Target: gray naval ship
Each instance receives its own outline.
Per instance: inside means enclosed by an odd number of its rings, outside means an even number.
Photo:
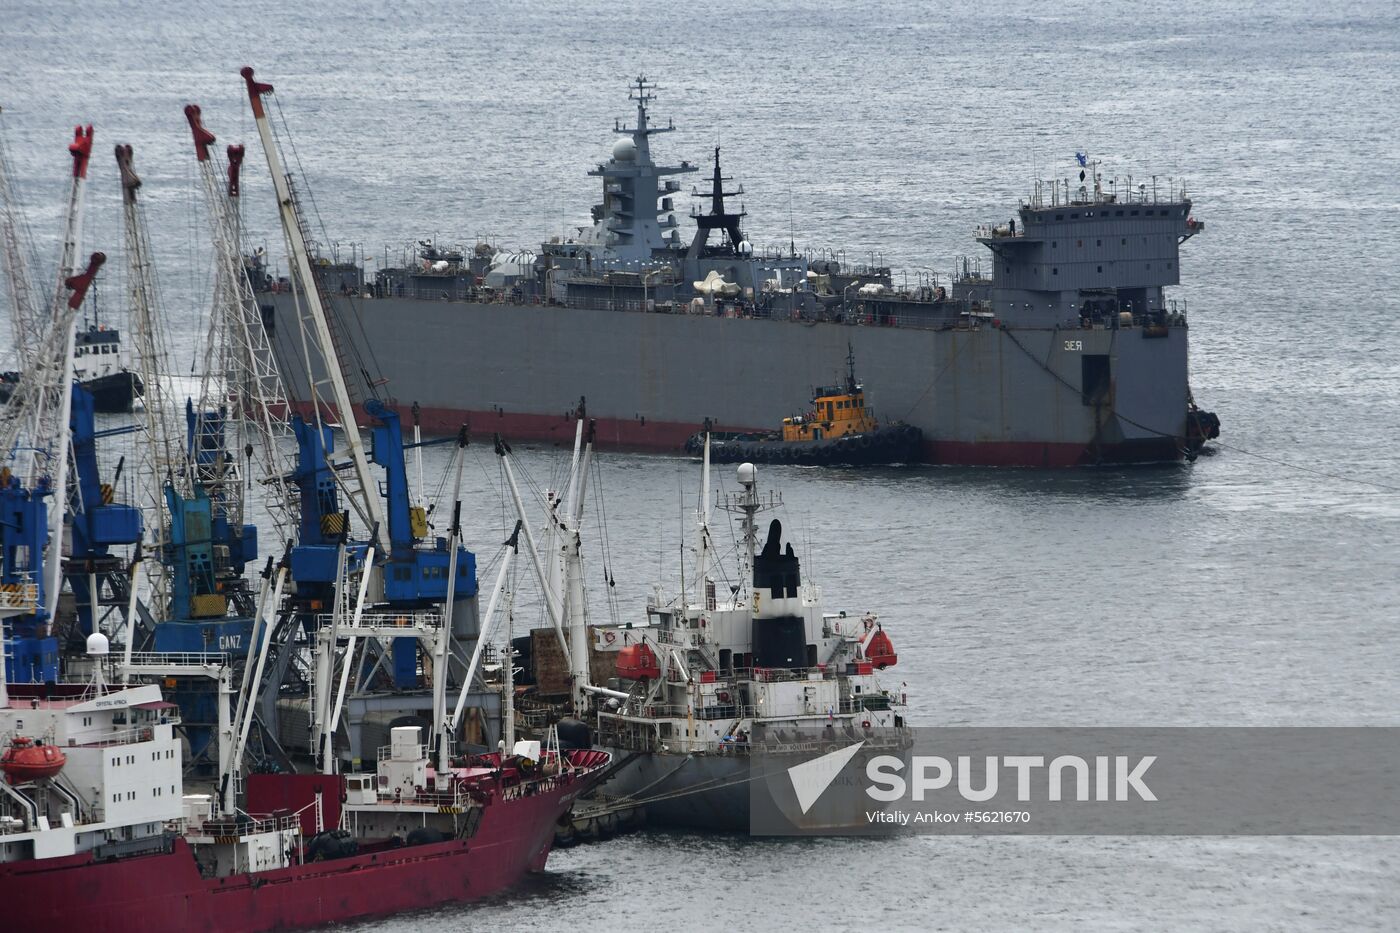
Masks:
[[[746,214],[715,153],[708,189],[694,189],[693,235],[684,239],[675,209],[682,176],[700,171],[693,163],[657,164],[651,138],[674,129],[650,121],[655,86],[641,76],[630,86],[636,123],[618,126],[610,158],[589,171],[603,186],[591,226],[525,253],[422,241],[413,257],[366,278],[362,259],[321,258],[319,287],[331,296],[342,350],[362,376],[355,391],[419,412],[424,431],[448,433],[464,422],[517,439],[568,442],[582,399],[606,446],[678,452],[703,423],[717,431],[763,431],[793,413],[788,406],[839,367],[851,347],[871,376],[866,391],[884,423],[907,423],[922,431],[924,458],[933,463],[1047,466],[1191,459],[1219,427],[1214,414],[1197,409],[1188,380],[1188,326],[1185,309],[1165,292],[1179,281],[1179,246],[1204,230],[1183,187],[1105,182],[1097,164],[1079,155],[1078,178],[1038,184],[1007,224],[978,229],[976,239],[989,253],[990,276],[969,262],[946,280],[925,276],[916,288],[897,288],[889,267],[855,266],[790,250],[756,252],[744,230]],[[294,301],[299,284],[274,277],[256,256],[249,265],[276,349],[285,360],[300,360]],[[309,398],[305,374],[288,384],[294,401]]]

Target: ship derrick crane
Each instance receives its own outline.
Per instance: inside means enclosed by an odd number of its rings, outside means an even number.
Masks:
[[[169,352],[165,342],[166,322],[160,317],[145,217],[137,196],[142,183],[134,168],[132,146],[119,144],[114,152],[122,188],[124,243],[127,263],[128,307],[136,361],[146,391],[143,415],[145,438],[138,446],[138,474],[144,481],[138,502],[147,515],[160,516],[165,507],[164,488],[167,483],[188,481],[187,457],[169,422],[173,409],[164,384],[171,370]],[[168,599],[166,575],[161,572],[162,563],[156,560],[150,573],[151,599],[157,607],[163,607]],[[168,544],[168,522],[158,519],[150,523],[151,544],[159,555]],[[141,561],[135,561],[132,568],[130,586],[133,597],[138,589]],[[128,646],[136,642],[135,618],[129,618]]]
[[[79,128],[69,149],[73,162],[63,253],[59,264],[65,275],[46,320],[28,329],[33,342],[24,352],[25,369],[0,418],[0,448],[6,458],[0,476],[5,515],[4,583],[34,587],[34,610],[15,622],[14,670],[19,678],[43,683],[57,679],[58,642],[54,630],[58,592],[66,576],[72,588],[82,635],[98,631],[103,583],[119,575],[124,584],[122,561],[109,553],[110,546],[138,544],[142,531],[139,511],[113,501],[113,486],[100,481],[95,441],[104,434],[95,428],[93,395],[74,381],[75,318],[105,256],[94,252],[82,274],[71,275],[81,243],[84,187],[93,137],[91,127]],[[114,599],[106,605],[120,604],[120,585],[113,585]],[[56,496],[52,505],[43,501],[49,494]],[[72,536],[65,539],[65,521]],[[18,544],[24,552],[10,550]]]
[[[95,252],[81,276],[72,274],[81,243],[82,203],[92,138],[92,128],[77,127],[71,146],[72,168],[58,287],[45,315],[39,315],[21,237],[25,228],[10,186],[8,160],[0,152],[0,234],[3,238],[9,295],[14,305],[17,347],[24,372],[0,412],[0,566],[0,619],[10,619],[10,659],[0,658],[0,707],[7,705],[6,677],[12,672],[19,679],[43,682],[57,677],[57,641],[49,632],[62,579],[63,501],[67,481],[76,314],[105,256]],[[53,507],[45,500],[57,490],[61,490]]]
[[[575,714],[583,715],[595,694],[626,700],[629,694],[592,684],[591,678],[587,604],[583,580],[582,525],[596,424],[581,415],[576,423],[576,435],[566,487],[560,496],[551,496],[546,505],[547,526],[544,549],[537,547],[515,476],[512,450],[497,436],[496,453],[501,458],[509,491],[526,538],[526,550],[542,593],[546,609],[570,672],[572,702]]]

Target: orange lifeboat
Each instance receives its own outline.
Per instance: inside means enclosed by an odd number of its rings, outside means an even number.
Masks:
[[[660,669],[657,657],[645,641],[638,644],[624,646],[619,652],[616,667],[618,676],[625,679],[641,680],[654,679],[660,677]]]
[[[865,652],[868,660],[878,669],[883,669],[894,666],[897,662],[897,656],[890,639],[881,629],[877,630],[866,645]]]
[[[15,737],[0,759],[0,771],[4,772],[10,784],[18,784],[42,778],[50,778],[59,773],[66,763],[66,756],[59,748],[25,737]]]

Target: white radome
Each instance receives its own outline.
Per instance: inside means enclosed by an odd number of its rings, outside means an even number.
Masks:
[[[635,143],[630,139],[624,138],[617,141],[614,145],[612,151],[612,157],[614,161],[634,161],[637,152]]]
[[[99,632],[95,632],[86,638],[86,653],[90,656],[105,656],[109,654],[109,641],[107,637]]]
[[[754,484],[756,480],[756,466],[752,463],[746,462],[739,465],[737,469],[737,477],[740,484],[744,486],[750,486]]]

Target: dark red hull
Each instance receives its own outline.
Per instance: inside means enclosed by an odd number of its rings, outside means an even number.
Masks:
[[[1159,437],[1114,444],[1090,445],[1080,443],[939,441],[924,437],[923,448],[924,461],[931,464],[952,465],[1030,467],[1062,467],[1118,463],[1164,462],[1183,459],[1177,440]],[[420,409],[422,429],[429,434],[452,435],[466,422],[478,441],[498,432],[509,442],[540,442],[572,446],[575,430],[573,414],[541,415],[434,408]],[[596,441],[601,448],[682,454],[687,440],[700,428],[695,424],[634,419],[599,418],[596,424]],[[714,425],[715,431],[736,432],[763,431],[762,426]],[[410,417],[410,405],[398,405],[405,419]],[[361,424],[367,423],[361,410]]]
[[[216,879],[202,879],[189,845],[177,838],[171,852],[94,862],[88,855],[0,864],[0,917],[6,930],[99,933],[238,933],[296,929],[477,899],[495,894],[518,882],[529,871],[542,869],[552,845],[557,820],[592,782],[585,779],[528,797],[492,801],[485,809],[478,829],[470,840],[397,848],[267,872]]]

